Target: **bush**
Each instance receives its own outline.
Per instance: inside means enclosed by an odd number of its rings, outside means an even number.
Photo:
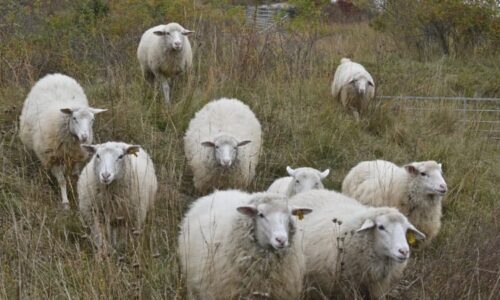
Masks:
[[[414,50],[421,58],[436,54],[465,56],[476,50],[482,50],[493,54],[498,53],[499,48],[497,46],[500,41],[500,18],[497,5],[494,0],[487,0],[483,1],[431,0],[416,1],[412,0],[389,0],[383,2],[379,8],[380,12],[377,17],[372,20],[372,25],[377,29],[390,34],[395,41],[402,41],[407,50]]]

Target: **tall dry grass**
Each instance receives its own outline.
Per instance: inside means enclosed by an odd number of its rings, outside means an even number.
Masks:
[[[240,98],[253,109],[263,125],[264,149],[251,191],[263,190],[277,177],[284,175],[286,165],[333,169],[325,187],[338,190],[347,171],[359,161],[380,158],[401,164],[412,161],[435,159],[443,163],[450,191],[445,200],[442,232],[430,247],[416,252],[394,295],[401,299],[495,299],[500,297],[500,206],[498,202],[500,175],[499,143],[479,133],[476,125],[463,122],[450,103],[434,102],[425,105],[430,111],[408,112],[399,102],[380,102],[369,117],[359,122],[340,112],[330,97],[330,85],[336,65],[342,56],[349,56],[365,65],[377,82],[378,94],[457,95],[500,96],[499,86],[495,80],[500,73],[498,57],[471,57],[465,61],[447,58],[426,62],[414,62],[397,50],[392,41],[364,24],[334,25],[308,31],[291,31],[287,34],[259,34],[243,25],[241,9],[196,5],[188,1],[126,1],[106,2],[107,10],[88,5],[101,1],[87,1],[76,4],[57,0],[47,7],[36,1],[30,6],[11,1],[2,15],[8,22],[1,33],[0,58],[0,158],[0,298],[36,299],[41,298],[148,298],[182,299],[185,295],[183,279],[179,274],[175,250],[178,225],[190,202],[196,197],[183,152],[182,137],[190,119],[208,101],[223,96]],[[18,138],[18,117],[24,100],[33,83],[48,72],[62,72],[74,77],[81,83],[93,105],[112,109],[98,118],[95,125],[95,141],[119,140],[140,144],[153,156],[160,184],[155,211],[150,221],[151,237],[144,240],[150,247],[128,250],[129,259],[119,263],[115,258],[104,262],[94,260],[88,233],[76,209],[75,192],[72,187],[72,211],[64,212],[59,209],[59,190],[32,153],[24,149]],[[165,109],[159,89],[152,89],[142,80],[135,53],[140,35],[148,27],[165,21],[165,15],[194,30],[194,70],[173,82],[173,106]]]

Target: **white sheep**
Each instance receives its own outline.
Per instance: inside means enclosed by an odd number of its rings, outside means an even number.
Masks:
[[[369,207],[361,204],[355,200],[334,191],[322,190],[312,190],[294,196],[288,201],[292,205],[311,207],[315,212],[298,225],[299,240],[303,239],[306,263],[306,281],[315,288],[315,292],[327,297],[338,296],[342,291],[352,297],[352,292],[368,293],[371,299],[384,299],[386,294],[390,291],[391,285],[402,275],[410,255],[410,250],[407,239],[422,239],[426,236],[420,232],[396,208],[382,207]]]
[[[98,250],[97,255],[101,257],[108,254],[108,244],[116,247],[118,240],[117,235],[123,232],[124,226],[131,224],[135,234],[141,233],[148,213],[153,207],[157,190],[157,180],[153,163],[150,157],[140,146],[117,142],[109,142],[98,145],[82,145],[82,148],[94,155],[81,173],[78,183],[79,209],[84,219],[91,229]]]
[[[184,72],[192,66],[192,52],[190,43],[187,36],[194,32],[186,29],[177,23],[171,23],[164,25],[159,25],[151,28],[144,32],[141,38],[137,51],[137,55],[144,78],[153,85],[155,79],[161,83],[166,104],[170,104],[170,88],[168,80],[177,75]]]
[[[246,188],[254,176],[259,157],[261,146],[261,125],[249,107],[237,99],[220,98],[221,99],[210,102],[201,109],[190,122],[184,138],[184,148],[188,163],[193,172],[195,189],[205,193],[213,188]]]
[[[80,149],[80,143],[91,143],[93,139],[93,132],[92,127],[94,119],[94,115],[107,110],[89,107],[87,98],[81,86],[72,78],[62,74],[49,74],[38,81],[33,87],[25,100],[20,119],[20,138],[27,149],[33,150],[42,163],[43,167],[50,171],[57,180],[60,188],[63,208],[68,210],[69,206],[67,191],[66,173],[79,174],[79,164],[85,161],[87,157],[86,153]]]
[[[312,211],[307,208],[293,208],[287,205],[286,200],[282,195],[271,193],[250,194],[236,190],[219,191],[199,199],[194,202],[182,221],[178,242],[179,247],[178,251],[183,275],[186,280],[189,299],[202,299],[206,300],[223,299],[248,299],[261,297],[271,299],[299,299],[303,288],[304,261],[300,243],[295,237],[296,223],[292,216],[302,217]]]
[[[366,113],[368,106],[373,99],[375,94],[375,85],[372,77],[362,65],[354,62],[347,58],[342,58],[339,65],[336,70],[331,88],[333,97],[336,102],[341,104],[344,108],[351,111],[356,119],[359,119],[361,114]]]
[[[327,177],[329,173],[329,168],[322,172],[313,168],[305,167],[295,169],[295,170],[288,166],[287,166],[286,170],[290,176],[279,178],[275,180],[267,190],[269,192],[273,192],[285,195],[289,197],[299,193],[314,189],[322,189],[324,188],[322,180]]]
[[[420,230],[426,234],[428,243],[437,235],[441,227],[442,199],[447,190],[447,186],[443,177],[441,165],[434,161],[414,162],[401,167],[387,161],[378,160],[374,161],[363,161],[349,171],[342,184],[342,192],[347,195],[356,199],[365,204],[373,206],[389,206],[396,207]]]

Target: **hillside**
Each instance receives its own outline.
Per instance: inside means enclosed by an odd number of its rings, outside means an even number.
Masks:
[[[466,56],[438,55],[420,58],[408,53],[386,34],[375,30],[367,23],[321,23],[313,27],[304,23],[292,24],[284,34],[259,33],[245,26],[244,8],[212,4],[196,4],[192,1],[59,1],[35,1],[25,5],[11,0],[0,11],[0,164],[0,299],[105,298],[184,299],[184,279],[179,275],[175,249],[179,221],[191,201],[198,196],[192,186],[192,176],[186,165],[182,139],[190,119],[207,101],[224,96],[241,99],[253,109],[263,126],[264,149],[251,191],[265,190],[275,178],[285,175],[285,166],[307,166],[332,170],[325,182],[326,188],[338,190],[347,171],[360,161],[379,158],[400,164],[431,159],[442,162],[449,190],[445,199],[442,231],[430,247],[414,252],[404,277],[393,294],[397,299],[500,299],[500,160],[500,141],[487,138],[476,124],[463,122],[463,116],[455,111],[456,105],[442,101],[424,102],[425,111],[408,111],[402,102],[381,100],[368,117],[358,122],[335,106],[330,93],[330,84],[339,59],[346,56],[361,63],[371,72],[378,86],[377,95],[466,96],[500,97],[500,56],[478,51]],[[23,102],[32,85],[46,73],[60,72],[74,77],[83,87],[92,105],[111,109],[97,118],[94,128],[96,143],[115,139],[141,145],[153,156],[159,182],[156,210],[150,224],[151,238],[142,241],[145,249],[130,249],[126,262],[94,260],[88,233],[78,213],[73,184],[70,211],[61,211],[58,186],[32,153],[25,150],[18,137],[18,120]],[[151,26],[173,20],[196,32],[190,38],[194,51],[193,70],[173,82],[172,106],[165,109],[160,89],[151,89],[142,78],[135,54],[141,33]],[[498,115],[480,114],[478,118],[498,120]],[[356,295],[345,295],[346,300]]]

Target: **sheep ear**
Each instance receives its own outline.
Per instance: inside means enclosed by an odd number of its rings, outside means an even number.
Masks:
[[[140,150],[140,146],[138,145],[134,145],[127,147],[127,149],[125,150],[125,154],[129,155],[133,155],[137,157],[137,154]]]
[[[373,228],[376,225],[374,221],[370,219],[366,219],[359,229],[355,232],[358,232]]]
[[[209,141],[204,141],[206,142],[203,142],[200,144],[206,147],[210,147],[214,148],[215,146],[215,144],[214,143]]]
[[[412,224],[408,222],[407,227],[408,225],[408,230],[413,233],[416,239],[419,240],[424,240],[426,237],[426,235],[415,228]]]
[[[92,155],[95,154],[96,150],[96,146],[87,144],[81,144],[80,146],[82,150],[87,152],[88,153]]]
[[[295,216],[298,216],[299,220],[301,220],[305,217],[303,216],[306,215],[312,212],[313,210],[309,208],[299,208],[293,207],[291,211],[291,214]]]
[[[62,108],[64,109],[60,109],[60,110],[62,113],[71,115],[73,112],[73,110],[69,108]]]
[[[108,109],[107,109],[91,108],[90,109],[93,114],[97,114],[108,111]]]
[[[185,29],[182,33],[183,35],[188,36],[192,34],[193,33],[195,32],[190,30]]]
[[[243,146],[251,142],[250,140],[244,140],[246,141],[242,141],[237,144],[238,147]]]
[[[153,33],[158,36],[162,36],[166,35],[166,32],[164,31],[154,31]]]
[[[241,206],[237,208],[237,211],[242,214],[253,218],[254,217],[257,215],[258,211],[256,207],[252,206]]]
[[[320,178],[322,179],[326,178],[329,174],[330,170],[328,169],[327,169],[321,173],[320,174]]]
[[[295,172],[295,170],[288,166],[286,168],[288,174],[293,177]]]
[[[418,170],[414,165],[408,164],[409,165],[405,165],[404,167],[407,172],[412,175],[418,175],[419,171]]]

